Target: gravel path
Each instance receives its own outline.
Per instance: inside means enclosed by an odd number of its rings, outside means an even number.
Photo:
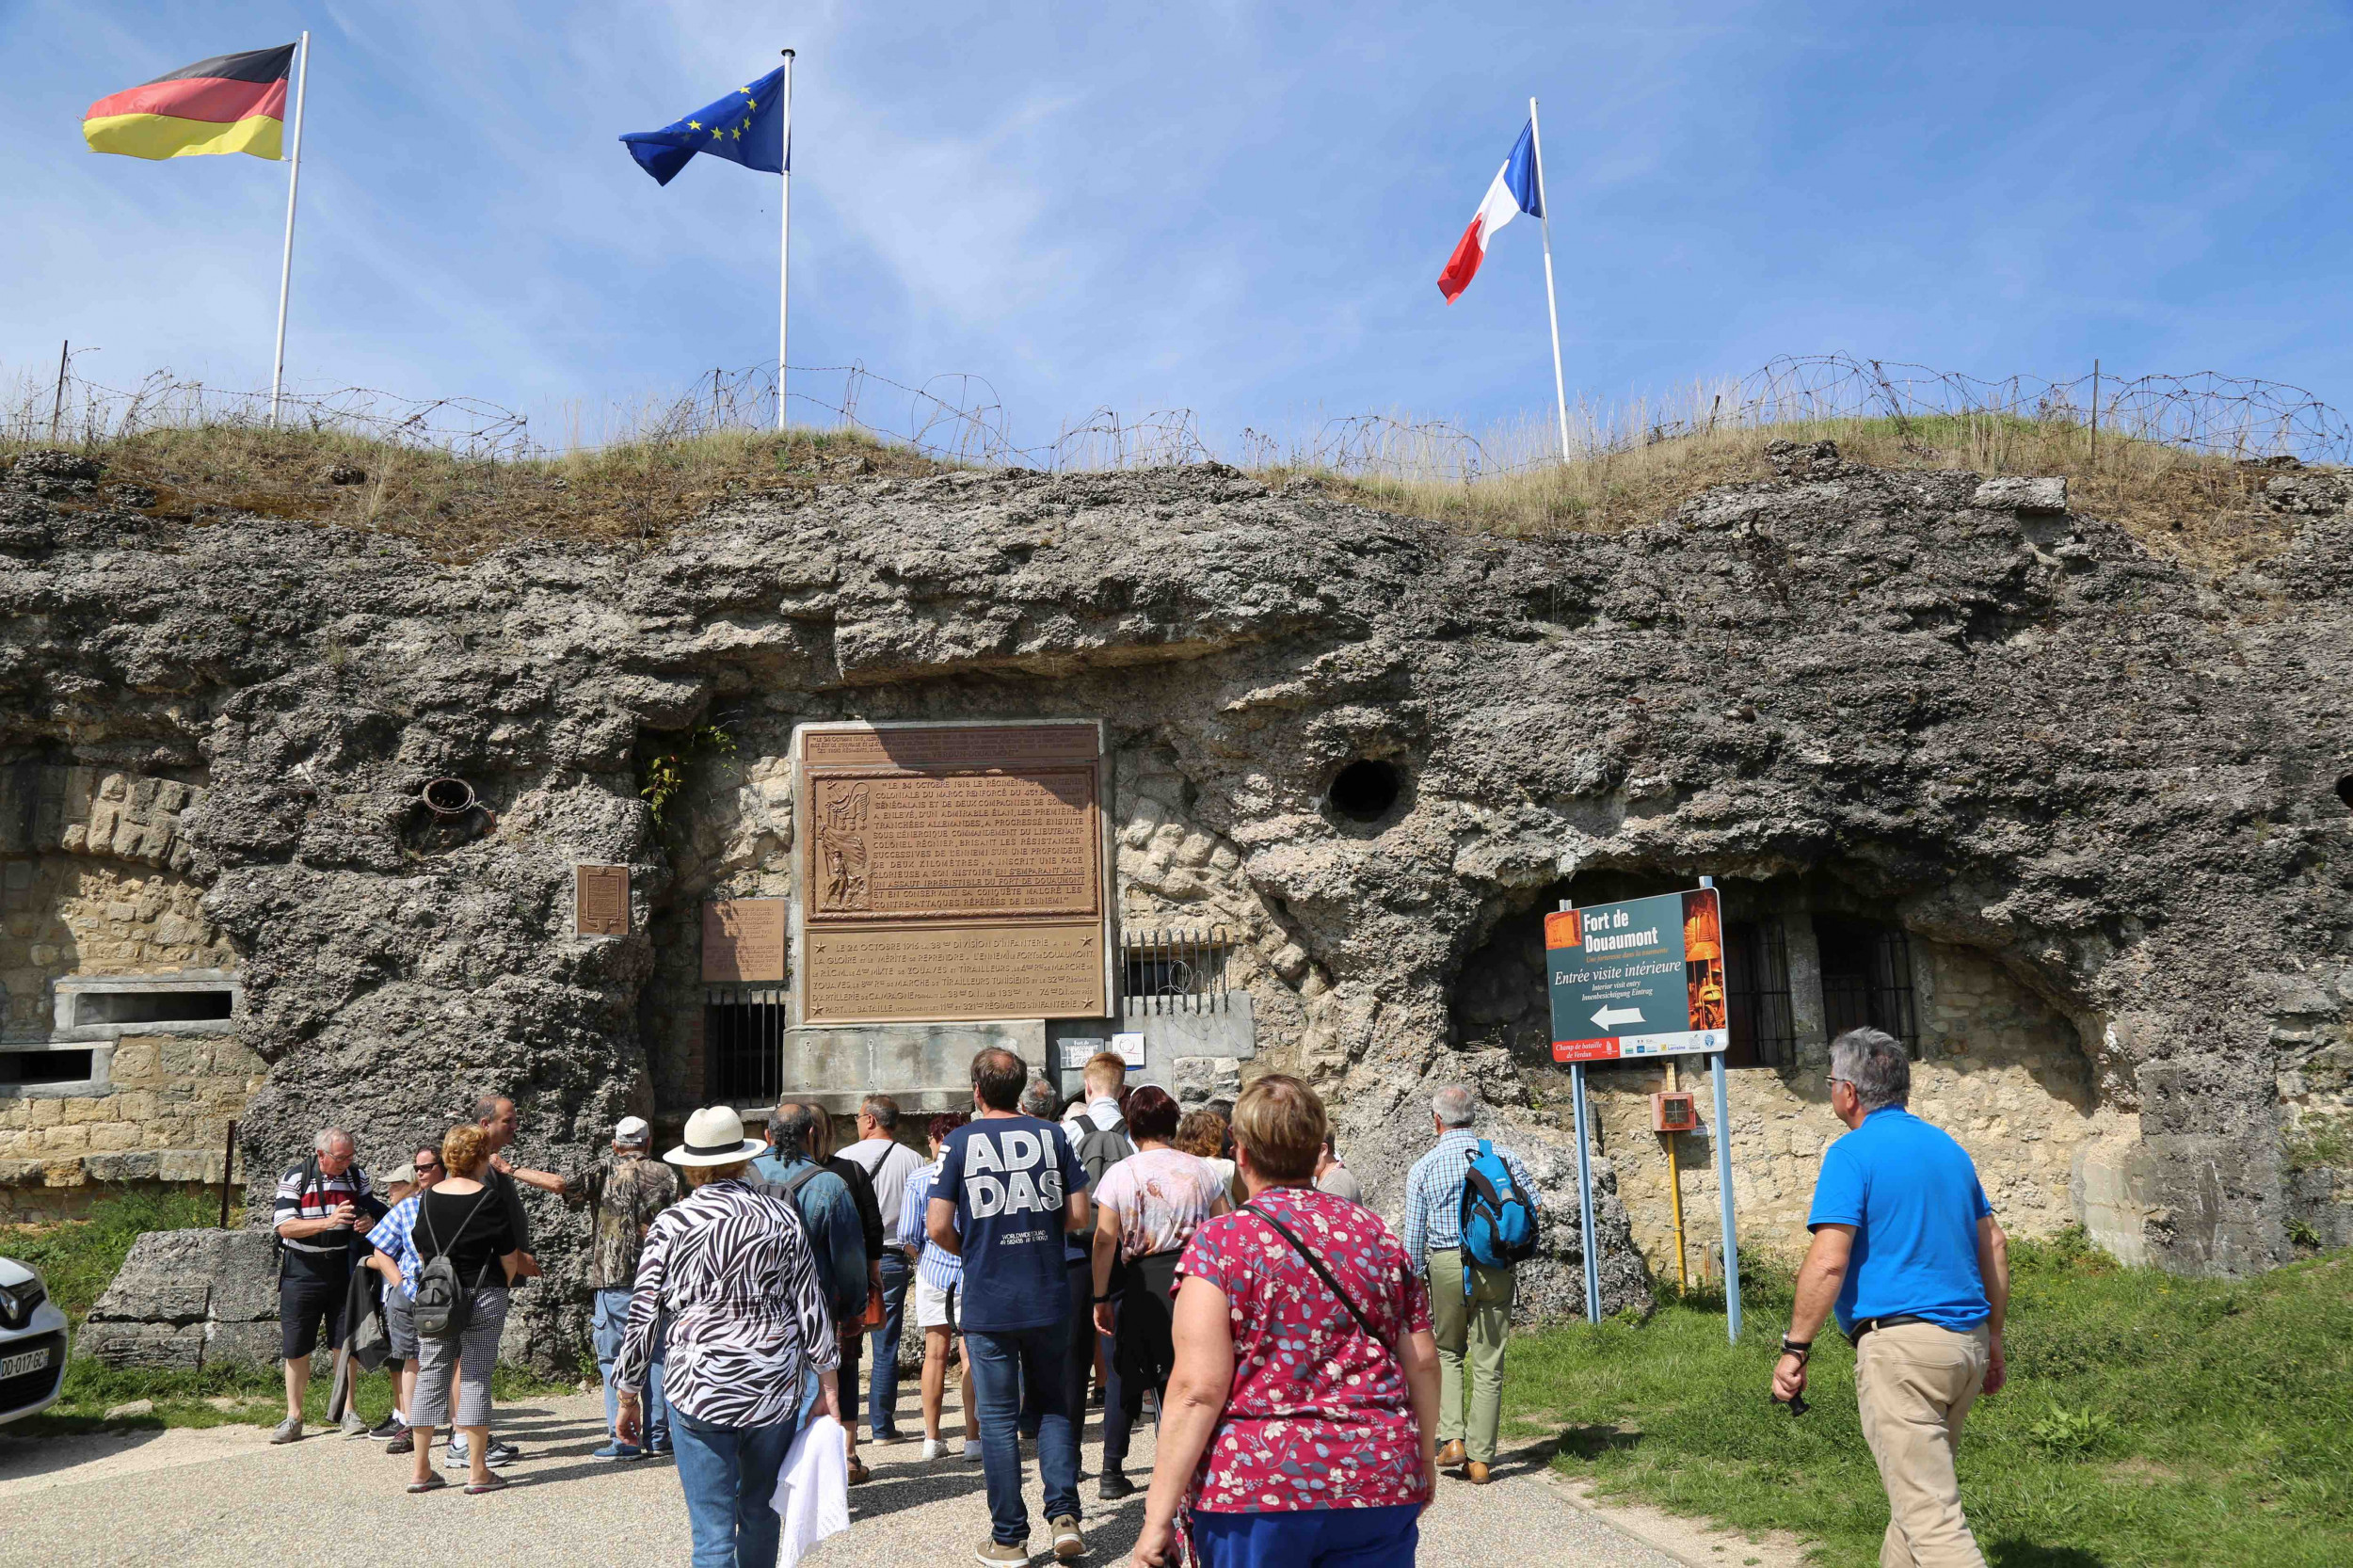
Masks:
[[[448,1561],[456,1540],[472,1540],[488,1559],[556,1562],[568,1568],[632,1568],[686,1559],[688,1533],[676,1478],[667,1461],[618,1465],[588,1457],[602,1439],[600,1395],[540,1400],[501,1411],[496,1430],[529,1456],[505,1473],[520,1484],[496,1497],[467,1497],[456,1487],[417,1498],[401,1491],[409,1461],[387,1457],[379,1445],[325,1433],[284,1448],[269,1448],[260,1428],[46,1441],[0,1436],[0,1556],[8,1565],[239,1564],[329,1560],[375,1562]],[[1423,1521],[1423,1560],[1576,1564],[1580,1568],[1674,1568],[1677,1562],[1577,1506],[1544,1472],[1539,1454],[1523,1449],[1501,1462],[1495,1485],[1476,1490],[1451,1479]],[[924,1465],[918,1442],[862,1448],[876,1477],[852,1493],[856,1523],[806,1560],[817,1568],[963,1564],[987,1529],[980,1467],[952,1458]],[[1123,1563],[1141,1518],[1143,1494],[1112,1506],[1096,1503],[1092,1480],[1081,1482],[1094,1564]],[[1047,1544],[1032,1464],[1029,1492],[1038,1546]],[[1099,1421],[1090,1421],[1084,1466],[1092,1474],[1099,1457]],[[1151,1454],[1147,1435],[1130,1459],[1130,1474],[1143,1479]],[[904,1429],[920,1432],[910,1390]]]

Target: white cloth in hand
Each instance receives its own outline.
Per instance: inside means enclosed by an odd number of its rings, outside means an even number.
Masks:
[[[780,1520],[778,1568],[790,1568],[820,1542],[850,1528],[845,1437],[840,1422],[823,1413],[813,1417],[795,1438],[781,1467],[771,1506]]]

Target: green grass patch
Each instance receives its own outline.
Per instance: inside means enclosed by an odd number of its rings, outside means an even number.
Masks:
[[[274,1425],[284,1414],[282,1373],[279,1368],[220,1367],[193,1372],[115,1368],[78,1359],[71,1362],[59,1400],[48,1412],[9,1427],[11,1435],[85,1432],[104,1426],[204,1427],[231,1423]],[[76,1332],[141,1233],[152,1230],[200,1228],[216,1223],[217,1199],[206,1193],[136,1192],[101,1199],[85,1221],[0,1230],[0,1251],[39,1270]],[[572,1391],[573,1384],[545,1380],[504,1363],[494,1372],[493,1398],[503,1401]],[[360,1413],[372,1425],[391,1413],[392,1398],[388,1373],[363,1375],[354,1397]],[[330,1380],[315,1375],[305,1404],[309,1420],[324,1422]],[[152,1402],[152,1413],[105,1421],[107,1410],[143,1400]]]
[[[2186,1563],[2341,1568],[2353,1554],[2353,1253],[2335,1253],[2246,1281],[2191,1280],[2120,1266],[2073,1239],[2014,1248],[2009,1387],[1970,1414],[1959,1458],[1964,1507],[1993,1568],[2121,1568]],[[1817,1340],[1807,1416],[1794,1420],[1767,1392],[1789,1304],[1785,1278],[1747,1282],[1743,1343],[1727,1344],[1721,1299],[1670,1302],[1643,1326],[1619,1322],[1542,1331],[1515,1344],[1506,1385],[1507,1409],[1520,1429],[1559,1434],[1558,1468],[1591,1480],[1603,1492],[1749,1529],[1785,1529],[1816,1542],[1824,1563],[1874,1564],[1888,1513],[1854,1406],[1852,1352],[1833,1332]]]

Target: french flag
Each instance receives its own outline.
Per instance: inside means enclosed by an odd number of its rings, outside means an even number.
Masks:
[[[1454,249],[1436,283],[1449,305],[1468,287],[1479,268],[1494,234],[1520,213],[1544,217],[1534,121],[1531,117]]]

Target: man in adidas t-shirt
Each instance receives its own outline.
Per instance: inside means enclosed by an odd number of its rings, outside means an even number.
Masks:
[[[1026,1562],[1029,1529],[1016,1431],[1025,1379],[1039,1415],[1038,1458],[1055,1554],[1067,1560],[1083,1554],[1077,1480],[1080,1412],[1069,1409],[1065,1381],[1071,1305],[1063,1237],[1087,1224],[1086,1176],[1061,1127],[1017,1110],[1029,1071],[1020,1057],[1008,1050],[988,1048],[972,1064],[976,1119],[949,1134],[926,1211],[930,1240],[963,1258],[961,1314],[975,1389],[992,1530],[978,1553],[981,1562]]]

